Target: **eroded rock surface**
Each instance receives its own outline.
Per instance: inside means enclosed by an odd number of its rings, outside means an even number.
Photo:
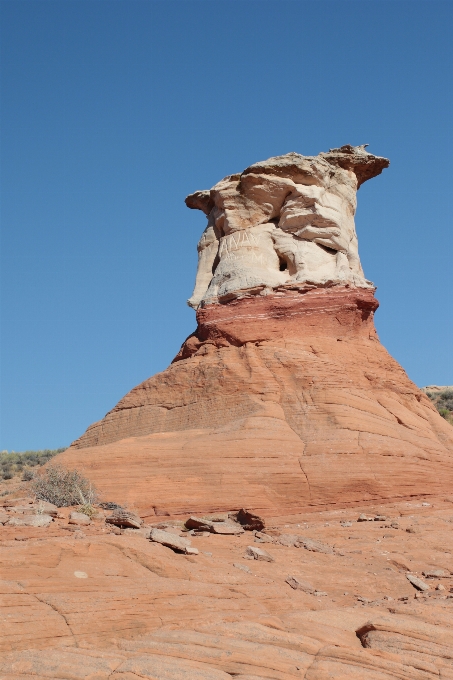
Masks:
[[[6,680],[76,679],[119,680],[252,680],[450,680],[453,676],[453,602],[452,555],[453,499],[433,498],[427,507],[423,498],[408,501],[267,518],[266,529],[278,538],[303,534],[306,539],[335,546],[335,553],[310,552],[289,541],[274,542],[270,549],[273,560],[242,560],[251,538],[249,531],[237,536],[210,534],[191,537],[197,556],[188,555],[147,539],[140,530],[126,529],[119,535],[110,533],[114,527],[104,521],[93,521],[79,538],[64,530],[72,509],[67,509],[47,527],[2,525],[0,537],[0,677]],[[397,519],[401,529],[391,529],[378,522],[355,522],[360,512]],[[418,578],[429,574],[431,589],[418,593],[406,577],[407,572]],[[404,528],[415,522],[421,533],[409,535]]]
[[[284,290],[292,286],[348,284],[365,288],[373,288],[373,284],[366,280],[360,263],[354,219],[356,208],[356,191],[363,182],[381,173],[389,164],[389,160],[367,153],[365,146],[346,146],[312,157],[291,153],[254,164],[241,173],[226,177],[209,191],[198,191],[186,198],[186,206],[206,212],[208,223],[198,245],[199,261],[195,289],[188,303],[195,308],[202,304],[226,301],[247,294],[268,294],[273,290]]]

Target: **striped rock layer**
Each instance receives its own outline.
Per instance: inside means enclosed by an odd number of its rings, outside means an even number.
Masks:
[[[191,514],[249,508],[274,517],[312,507],[343,506],[377,500],[388,501],[420,495],[441,494],[453,488],[453,430],[380,343],[372,320],[378,304],[371,289],[344,286],[324,288],[287,290],[264,296],[245,297],[197,309],[197,330],[185,342],[170,367],[131,390],[100,422],[95,423],[58,458],[66,465],[84,469],[105,499],[134,506],[143,516]]]

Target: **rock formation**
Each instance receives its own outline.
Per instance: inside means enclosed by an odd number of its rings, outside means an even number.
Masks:
[[[188,303],[196,309],[201,303],[223,302],[248,294],[268,294],[274,290],[346,283],[363,288],[373,288],[373,284],[365,279],[359,258],[354,219],[356,208],[356,191],[363,182],[379,174],[389,165],[389,161],[366,152],[365,145],[357,147],[347,145],[311,158],[293,152],[252,165],[242,173],[225,177],[209,191],[198,191],[186,198],[187,207],[203,210],[209,219],[198,245],[199,261],[195,290]]]
[[[194,294],[189,302],[197,309],[197,329],[185,342],[171,366],[130,391],[103,420],[95,424],[60,457],[61,463],[84,468],[108,501],[133,503],[151,516],[216,510],[229,511],[244,507],[275,515],[313,506],[353,503],[439,493],[453,485],[453,430],[379,342],[372,319],[377,306],[373,285],[365,279],[359,260],[354,220],[357,187],[389,165],[388,160],[368,154],[364,147],[345,146],[311,158],[291,153],[252,165],[240,175],[229,176],[209,191],[195,192],[185,202],[207,213],[208,225],[199,244],[199,263]]]
[[[452,582],[453,429],[380,344],[372,319],[378,304],[360,266],[354,223],[355,189],[389,164],[358,147],[344,147],[309,159],[293,153],[261,163],[187,199],[189,205],[206,211],[209,224],[200,242],[197,281],[190,303],[197,308],[197,330],[186,340],[169,368],[130,391],[102,421],[94,424],[56,461],[85,470],[104,498],[95,513],[37,503],[26,495],[30,483],[24,482],[13,498],[0,491],[0,584],[3,624],[0,628],[0,677],[6,680],[73,679],[124,680],[328,680],[453,680]]]

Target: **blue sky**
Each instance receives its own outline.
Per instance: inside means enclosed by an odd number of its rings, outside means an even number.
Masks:
[[[183,197],[257,161],[293,150],[308,155],[347,143],[370,143],[369,151],[390,158],[391,168],[361,188],[356,222],[364,273],[378,285],[376,324],[382,342],[418,385],[453,383],[452,336],[452,51],[452,1],[344,0],[196,0],[2,0],[1,5],[1,195],[2,201],[1,272],[1,450],[67,446],[93,422],[103,417],[130,388],[167,366],[195,325],[195,314],[184,302],[191,294],[196,264],[196,244],[206,221],[201,213],[186,209]]]

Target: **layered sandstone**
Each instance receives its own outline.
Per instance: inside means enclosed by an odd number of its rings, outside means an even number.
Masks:
[[[190,537],[198,552],[196,556],[182,554],[146,539],[139,529],[113,535],[111,527],[98,517],[80,531],[68,531],[69,509],[63,509],[47,528],[4,525],[0,534],[0,677],[5,680],[138,680],[413,680],[449,680],[453,677],[452,588],[452,503],[438,497],[429,503],[417,501],[302,514],[268,520],[264,532],[247,531],[238,536],[211,534]],[[273,561],[245,560],[249,547],[265,549]],[[423,581],[428,588],[420,593],[407,578],[408,574]],[[357,522],[362,511],[379,521]],[[321,544],[328,548],[322,552],[304,548]],[[6,512],[17,515],[21,509],[8,507]],[[293,587],[295,583],[305,584],[305,589]]]
[[[208,214],[208,226],[200,242],[197,281],[190,303],[197,308],[197,330],[185,341],[170,367],[136,387],[56,460],[85,471],[105,500],[123,505],[110,516],[101,510],[83,525],[70,507],[55,511],[42,523],[42,508],[25,497],[4,499],[0,520],[0,588],[3,622],[0,628],[0,676],[6,680],[58,679],[239,680],[453,680],[451,610],[453,605],[452,534],[453,430],[380,343],[374,327],[375,289],[360,269],[354,218],[356,188],[387,166],[389,161],[367,153],[364,147],[343,147],[312,158],[290,154],[250,166],[243,174],[227,178],[208,192],[195,192],[187,202]],[[258,532],[234,527],[231,511],[243,507],[261,514]],[[183,522],[196,515],[189,526],[216,526],[216,531],[186,533]],[[27,482],[16,493],[26,495]]]
[[[171,366],[130,391],[102,421],[96,423],[59,458],[68,465],[83,467],[108,500],[126,501],[151,514],[170,514],[251,507],[274,515],[311,506],[437,493],[453,487],[453,430],[380,343],[375,331],[373,318],[377,303],[372,290],[337,286],[303,292],[296,290],[274,295],[249,297],[197,309],[198,330],[187,339]]]
[[[189,303],[197,309],[197,329],[184,343],[171,366],[130,391],[102,421],[96,423],[59,458],[68,465],[83,467],[108,500],[132,503],[148,515],[252,508],[272,515],[329,504],[345,504],[441,492],[453,483],[453,430],[379,342],[373,320],[377,305],[373,284],[365,278],[359,259],[354,218],[357,188],[389,165],[389,160],[368,153],[364,147],[344,146],[311,158],[292,153],[252,165],[241,173],[227,177],[210,190],[196,192],[185,199],[188,206],[205,212],[208,222],[198,246],[199,260],[195,289]]]

